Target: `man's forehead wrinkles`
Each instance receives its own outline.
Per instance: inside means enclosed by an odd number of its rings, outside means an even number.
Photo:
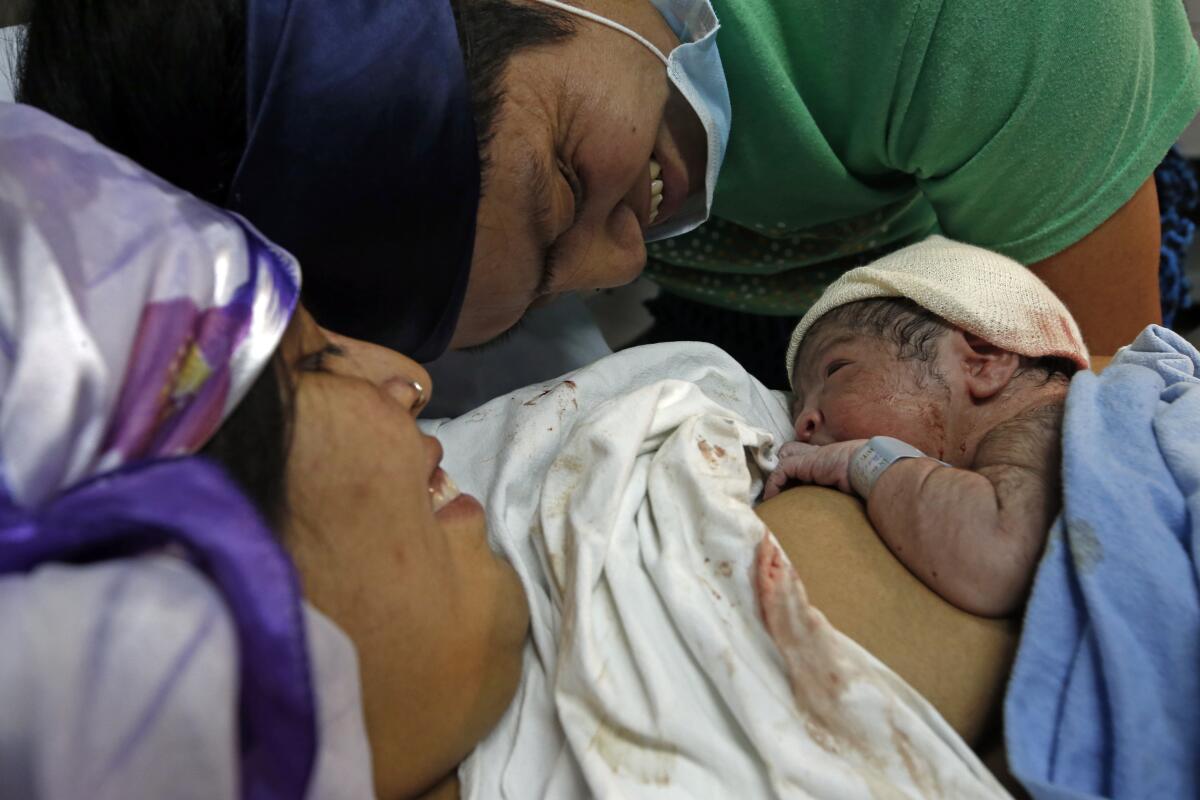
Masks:
[[[515,133],[523,138],[533,136],[538,131],[551,132],[552,122],[557,117],[556,110],[562,88],[549,81],[536,85],[526,80],[518,79],[510,82],[503,94],[499,111],[502,123],[511,128],[516,128]]]

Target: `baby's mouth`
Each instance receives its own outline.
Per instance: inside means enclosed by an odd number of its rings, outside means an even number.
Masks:
[[[658,217],[659,209],[663,200],[663,193],[664,183],[661,177],[662,169],[658,161],[651,157],[649,161],[650,211],[648,221],[652,225]]]

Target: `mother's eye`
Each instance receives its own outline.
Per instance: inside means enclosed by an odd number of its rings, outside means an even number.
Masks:
[[[329,343],[319,350],[301,356],[296,362],[296,370],[303,372],[327,372],[325,360],[327,356],[344,356],[344,350],[335,344]]]

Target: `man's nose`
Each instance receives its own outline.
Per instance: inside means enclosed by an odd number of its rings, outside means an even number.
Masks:
[[[810,441],[819,428],[823,421],[820,411],[816,409],[806,409],[797,416],[795,423],[795,431],[797,440],[806,443]]]
[[[574,227],[573,236],[565,255],[575,263],[564,264],[555,284],[561,290],[601,289],[622,286],[635,280],[642,272],[647,261],[643,225],[649,214],[649,173],[639,171],[635,180],[623,175],[590,194],[584,205],[582,214]]]
[[[637,278],[645,268],[646,254],[644,244],[640,239],[632,240],[627,236],[613,235],[612,231],[599,226],[592,229],[585,245],[578,250],[577,262],[556,284],[560,291],[614,288],[628,284]]]

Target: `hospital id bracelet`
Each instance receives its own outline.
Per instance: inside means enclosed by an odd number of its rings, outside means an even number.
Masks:
[[[926,454],[914,447],[898,439],[887,436],[874,436],[858,449],[851,459],[849,466],[849,479],[852,487],[862,499],[867,499],[875,483],[884,472],[897,461],[910,458],[926,458]]]

